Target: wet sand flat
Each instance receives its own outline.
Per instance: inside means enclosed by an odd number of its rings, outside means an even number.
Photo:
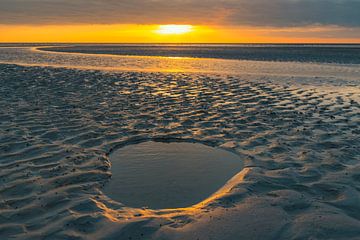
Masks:
[[[351,71],[357,67],[343,68],[345,78],[330,79],[321,75],[288,77],[291,72],[286,76],[249,75],[231,74],[103,71],[99,70],[36,66],[21,66],[13,64],[0,64],[0,238],[33,239],[261,239],[358,239],[360,235],[360,82]],[[110,156],[119,147],[146,141],[179,141],[199,143],[235,152],[243,161],[244,168],[207,199],[195,205],[177,209],[165,209],[133,208],[110,198],[101,191],[112,176]]]

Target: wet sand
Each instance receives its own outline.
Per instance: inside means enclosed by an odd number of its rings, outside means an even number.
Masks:
[[[260,76],[194,73],[128,72],[45,67],[30,67],[0,63],[0,238],[33,239],[292,239],[360,239],[360,87],[356,77],[333,80],[320,75],[287,77],[281,76]],[[112,175],[109,156],[117,147],[150,140],[196,142],[237,152],[244,162],[244,169],[206,200],[187,208],[154,210],[146,208],[132,208],[103,194],[102,190]],[[350,75],[350,70],[345,68],[344,72]]]

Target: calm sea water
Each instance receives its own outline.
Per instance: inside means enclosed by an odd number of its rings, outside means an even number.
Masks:
[[[58,67],[116,71],[195,73],[238,75],[248,75],[268,78],[270,76],[275,77],[298,78],[319,77],[330,80],[358,80],[360,75],[360,45],[227,45],[189,44],[185,45],[177,44],[146,45],[122,44],[85,44],[79,45],[59,44],[55,45],[47,44],[2,44],[0,48],[0,63],[44,67]]]
[[[86,44],[82,45],[54,47],[49,49],[53,51],[85,53],[124,55],[147,56],[185,57],[228,59],[268,61],[312,62],[323,63],[360,64],[360,45],[282,45],[260,44],[180,44],[155,44],[151,45],[147,44],[138,45],[130,44],[99,44],[91,45]]]

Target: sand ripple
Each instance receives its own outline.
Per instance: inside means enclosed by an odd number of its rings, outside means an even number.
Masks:
[[[360,233],[360,86],[305,86],[277,83],[264,78],[259,80],[237,77],[200,74],[140,73],[110,73],[92,70],[78,70],[0,65],[0,239],[13,237],[27,239],[227,239],[307,239],[311,237],[319,239],[359,239]],[[231,149],[241,155],[245,163],[245,169],[209,200],[191,208],[155,211],[148,209],[131,209],[102,195],[101,188],[111,176],[108,154],[116,147],[148,140],[166,141],[171,139],[194,142]]]

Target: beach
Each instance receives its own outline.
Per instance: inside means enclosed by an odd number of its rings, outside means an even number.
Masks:
[[[49,52],[43,47],[7,46],[0,49],[0,239],[248,239],[360,239],[360,68],[358,63],[321,62],[250,60],[154,56],[117,56],[105,53],[64,52]],[[110,156],[115,149],[147,141],[199,143],[235,153],[243,160],[243,169],[202,202],[183,208],[167,209],[135,208],[109,198],[102,190],[112,177]]]

